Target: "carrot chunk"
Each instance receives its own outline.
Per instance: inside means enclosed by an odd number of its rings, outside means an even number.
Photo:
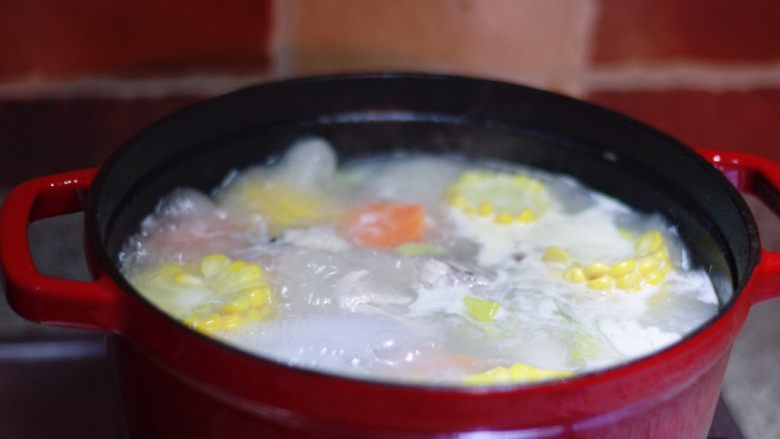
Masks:
[[[425,215],[422,206],[415,204],[405,204],[386,202],[372,203],[358,208],[348,213],[342,223],[340,229],[341,233],[351,241],[356,244],[375,247],[394,247],[404,243],[419,240],[425,231]]]

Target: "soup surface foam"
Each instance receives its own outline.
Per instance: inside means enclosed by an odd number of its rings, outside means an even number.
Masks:
[[[675,228],[660,216],[643,214],[568,177],[503,162],[469,162],[454,156],[396,154],[339,166],[333,148],[321,139],[305,139],[295,144],[275,163],[232,172],[210,195],[183,187],[166,196],[126,243],[120,255],[122,271],[134,287],[151,302],[191,328],[239,348],[285,364],[368,379],[455,385],[494,385],[558,379],[614,365],[658,351],[678,341],[718,313],[718,300],[707,274],[695,267]]]

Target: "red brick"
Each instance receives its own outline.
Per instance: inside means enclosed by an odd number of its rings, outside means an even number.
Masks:
[[[692,146],[704,146],[714,148],[742,150],[760,154],[780,162],[780,89],[742,91],[715,93],[700,91],[681,90],[669,91],[599,92],[591,94],[590,99],[594,102],[630,115],[671,135]]]
[[[707,62],[732,63],[766,62],[780,60],[780,3],[776,0],[752,0],[748,2],[736,0],[601,0],[601,13],[598,22],[592,61],[598,64],[623,64],[637,62],[645,64],[666,61],[690,60]]]
[[[213,0],[179,0],[165,1],[143,0],[128,1],[82,0],[5,0],[0,15],[0,79],[17,80],[32,76],[47,78],[67,78],[95,75],[140,76],[189,72],[204,72],[266,69],[269,63],[268,46],[271,29],[271,0],[247,0],[232,2]]]
[[[291,26],[291,39],[294,46],[294,64],[298,72],[307,73],[358,70],[420,70],[469,74],[525,82],[529,76],[546,77],[545,72],[564,72],[579,69],[586,44],[584,36],[590,31],[589,16],[593,8],[590,0],[501,0],[479,1],[425,0],[289,0],[298,9]],[[567,87],[571,84],[557,84],[555,80],[537,81],[538,85]]]
[[[597,103],[633,116],[675,137],[692,146],[704,146],[721,149],[743,150],[764,156],[780,163],[780,88],[742,92],[712,93],[696,91],[635,92],[604,92],[592,94],[590,99]],[[758,222],[763,244],[767,249],[780,250],[780,229],[777,218],[765,207],[753,199],[750,203]]]
[[[0,101],[0,187],[8,186],[39,175],[98,165],[113,151],[137,132],[155,120],[201,98],[193,97],[166,97],[168,98],[126,100],[118,99],[53,99],[26,101]]]

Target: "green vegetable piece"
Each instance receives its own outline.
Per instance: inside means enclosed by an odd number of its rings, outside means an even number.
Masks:
[[[601,344],[597,338],[586,332],[582,331],[578,331],[573,339],[569,357],[574,361],[581,362],[595,358],[601,353]]]
[[[474,320],[486,323],[492,322],[500,309],[500,304],[496,302],[473,296],[464,296],[464,303],[468,316]]]
[[[394,247],[397,253],[403,256],[436,256],[445,254],[444,249],[434,244],[414,242],[412,243],[407,243]]]

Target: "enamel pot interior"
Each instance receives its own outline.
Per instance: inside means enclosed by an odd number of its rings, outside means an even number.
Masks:
[[[758,260],[759,248],[755,224],[742,198],[720,174],[693,151],[674,140],[628,118],[583,102],[521,86],[467,78],[423,75],[387,74],[326,77],[289,81],[244,89],[181,111],[140,133],[107,161],[95,181],[87,210],[87,231],[97,262],[130,294],[145,302],[118,273],[118,256],[124,241],[137,230],[143,217],[153,210],[161,197],[177,187],[188,186],[209,192],[231,171],[273,160],[294,141],[307,136],[322,136],[334,145],[342,162],[403,150],[455,154],[474,160],[492,158],[521,163],[569,175],[640,210],[660,213],[677,226],[680,236],[689,245],[695,265],[704,267],[710,274],[724,310],[731,306],[742,290]]]

